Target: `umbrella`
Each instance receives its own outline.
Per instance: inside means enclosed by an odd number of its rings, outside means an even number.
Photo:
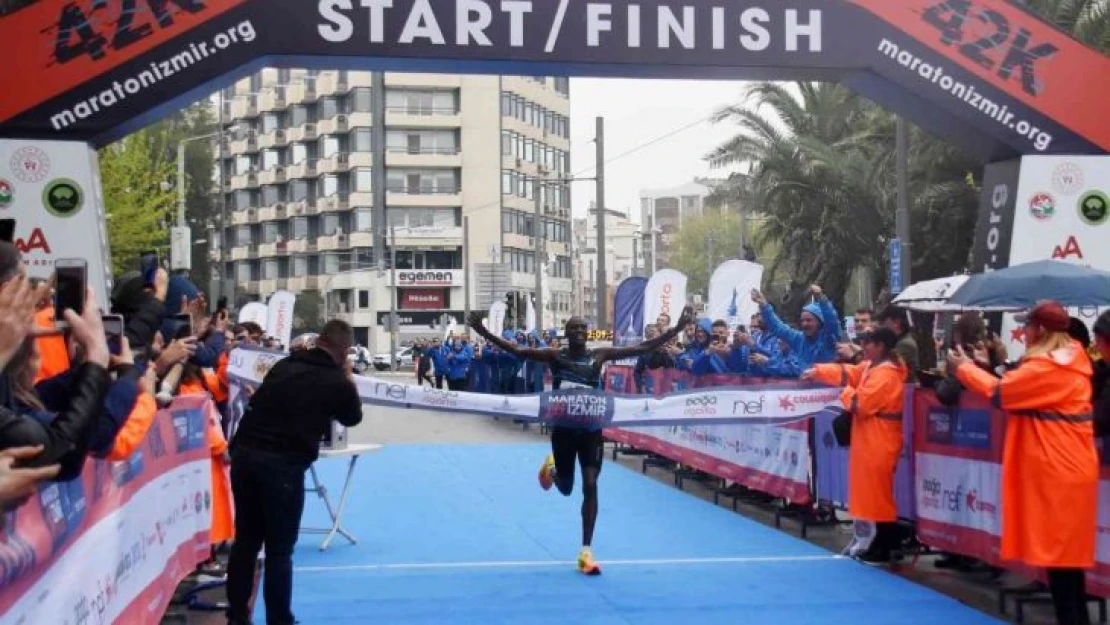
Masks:
[[[1054,300],[1066,307],[1097,306],[1110,306],[1110,273],[1062,261],[1044,260],[1015,266],[971,277],[948,299],[950,305],[989,311],[1013,311],[1030,309],[1042,300]]]
[[[915,283],[898,295],[892,302],[896,306],[922,312],[935,312],[960,311],[961,307],[955,307],[948,304],[949,297],[970,278],[966,275],[956,275],[948,277],[936,279]]]

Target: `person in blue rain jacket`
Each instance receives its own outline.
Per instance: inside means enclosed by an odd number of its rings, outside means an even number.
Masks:
[[[691,371],[697,375],[716,374],[744,374],[747,369],[747,363],[741,359],[745,346],[739,344],[730,346],[728,341],[729,331],[727,323],[723,319],[712,322],[709,340],[709,344],[699,357],[694,360]]]
[[[789,327],[777,316],[773,308],[758,290],[753,290],[752,298],[759,306],[767,334],[783,340],[790,348],[802,370],[810,369],[815,364],[834,362],[837,357],[837,346],[840,336],[840,320],[836,310],[818,285],[813,285],[810,290],[816,301],[804,307],[799,324],[800,330]]]
[[[676,367],[680,370],[691,372],[693,371],[694,363],[702,356],[709,345],[710,336],[712,328],[712,322],[707,318],[699,318],[696,323],[693,337],[682,353],[680,353],[676,360]]]
[[[506,350],[499,350],[498,361],[498,365],[501,394],[515,394],[515,384],[516,378],[521,362],[514,356]],[[505,329],[502,334],[502,338],[508,341],[515,341],[516,337],[515,332],[510,329]]]
[[[778,339],[779,349],[769,358],[763,361],[762,368],[766,377],[770,377],[786,379],[798,379],[804,370],[801,366],[798,359],[791,349],[789,344],[784,340]],[[756,360],[760,359],[762,355],[757,355]]]
[[[445,371],[449,389],[455,391],[465,391],[468,372],[473,355],[472,350],[468,344],[464,344],[461,338],[455,337],[446,348],[444,355],[446,370]]]

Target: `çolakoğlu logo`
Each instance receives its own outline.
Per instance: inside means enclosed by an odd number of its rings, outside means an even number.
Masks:
[[[1050,194],[1044,193],[1037,193],[1030,199],[1029,204],[1030,214],[1036,219],[1042,221],[1050,219],[1055,214],[1056,208],[1055,200]]]
[[[6,209],[14,202],[14,186],[7,179],[0,178],[0,209]]]
[[[1080,197],[1078,208],[1080,218],[1089,225],[1094,226],[1098,226],[1104,224],[1110,215],[1110,199],[1105,192],[1093,190],[1085,193]]]
[[[76,214],[83,205],[84,198],[82,189],[77,183],[69,179],[62,178],[51,181],[45,188],[43,192],[43,203],[48,212],[58,217],[70,217]]]

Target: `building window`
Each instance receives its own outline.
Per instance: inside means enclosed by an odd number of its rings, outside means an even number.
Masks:
[[[291,230],[291,239],[306,239],[309,235],[309,228],[308,219],[305,217],[297,217],[291,220],[292,227]]]
[[[244,175],[250,172],[257,170],[257,161],[255,155],[240,155],[235,157],[235,175]]]
[[[278,259],[267,259],[262,264],[262,279],[269,280],[275,280],[280,277],[279,264]]]
[[[261,187],[261,201],[263,206],[268,206],[285,201],[286,193],[286,185],[265,185]]]
[[[368,152],[372,151],[372,134],[370,129],[360,128],[350,132],[350,146],[352,152]]]
[[[329,158],[339,153],[342,147],[340,137],[337,136],[327,135],[320,138],[318,142],[320,158]]]
[[[323,275],[331,275],[340,272],[340,258],[338,254],[328,253],[321,255],[321,262],[320,273]]]
[[[386,92],[386,106],[389,111],[412,115],[453,115],[459,113],[457,92],[440,90],[405,90],[391,89]]]
[[[350,104],[348,109],[352,112],[372,112],[372,106],[371,90],[368,88],[356,88],[351,91],[349,98]]]
[[[261,133],[267,133],[275,131],[281,128],[281,119],[278,113],[268,112],[263,114],[261,121]]]
[[[338,115],[341,111],[337,100],[332,97],[326,97],[320,99],[317,104],[318,116],[320,120],[330,119]]]
[[[282,165],[282,152],[274,149],[267,149],[262,151],[262,170],[270,170]]]
[[[394,193],[419,194],[453,194],[459,192],[459,174],[457,169],[430,169],[424,170],[390,169],[387,173],[387,190]]]
[[[373,179],[372,170],[368,168],[357,168],[351,173],[352,189],[355,192],[371,192]]]
[[[438,228],[445,229],[459,226],[459,210],[454,208],[388,208],[387,213],[387,222],[390,227],[407,228]]]
[[[309,275],[309,262],[307,256],[295,256],[292,260],[292,270],[291,272],[293,277],[304,277]]]
[[[354,210],[354,218],[353,231],[366,232],[372,232],[372,209],[364,208]]]
[[[262,242],[266,244],[276,243],[281,233],[278,222],[266,222],[262,224]]]
[[[361,309],[366,309],[370,307],[370,302],[369,291],[365,290],[358,290],[358,307]]]
[[[291,164],[299,164],[305,162],[308,158],[308,149],[306,145],[301,143],[292,143],[289,148],[289,157],[288,162]]]
[[[288,112],[288,122],[290,127],[297,127],[315,121],[314,118],[310,117],[310,109],[303,105],[293,105]]]

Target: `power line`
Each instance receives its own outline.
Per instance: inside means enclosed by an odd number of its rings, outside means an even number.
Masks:
[[[640,151],[708,121],[714,117],[715,113],[712,113],[704,117],[700,118],[666,133],[649,140],[634,147],[605,160],[604,163],[609,164],[615,161]],[[572,178],[596,169],[596,165],[572,174]]]

